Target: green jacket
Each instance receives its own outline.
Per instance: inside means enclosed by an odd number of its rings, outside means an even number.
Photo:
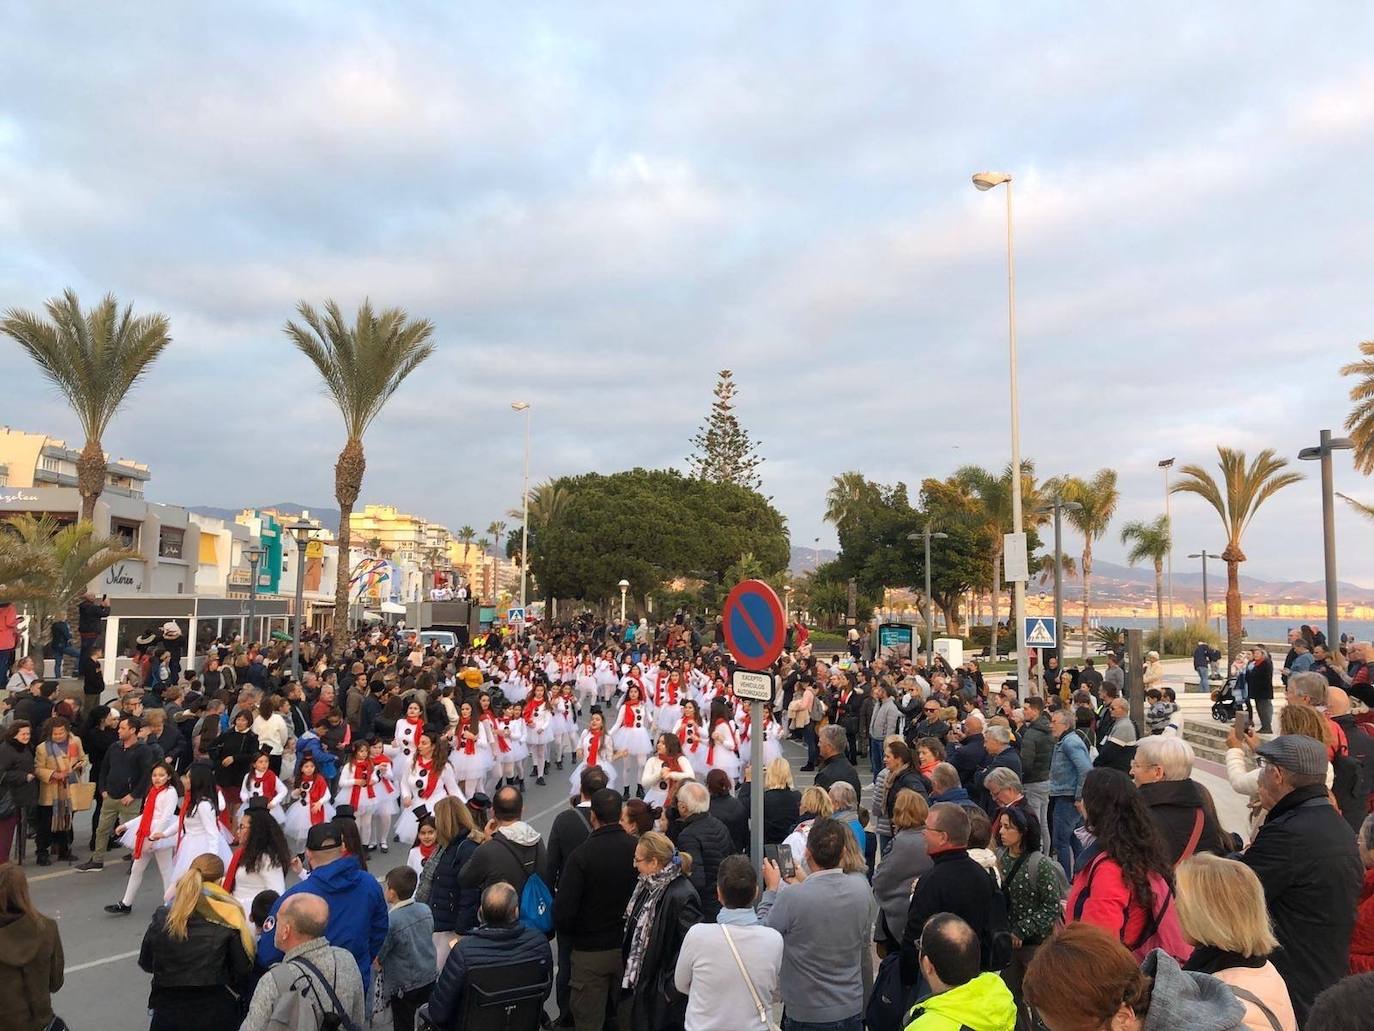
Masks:
[[[908,1014],[910,1021],[904,1031],[958,1031],[962,1026],[974,1031],[1013,1031],[1016,1019],[1016,1007],[1013,996],[997,973],[985,972],[963,985],[955,987],[917,1003]]]

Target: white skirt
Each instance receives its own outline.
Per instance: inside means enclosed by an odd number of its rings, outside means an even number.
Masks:
[[[509,764],[522,762],[529,754],[524,742],[518,741],[512,741],[508,743],[508,751],[502,752],[498,749],[493,753],[494,763]]]
[[[553,724],[553,717],[543,731],[532,725],[526,725],[525,741],[526,745],[541,745],[550,743],[554,739]]]
[[[138,817],[134,817],[129,823],[128,827],[119,840],[121,846],[131,850],[135,849],[139,823]],[[153,851],[161,851],[174,848],[176,844],[176,838],[174,834],[154,841],[145,842],[144,851],[145,857]]]
[[[374,797],[369,798],[366,786],[358,791],[358,804],[353,806],[355,816],[360,816],[372,811],[380,800],[381,796],[376,794],[376,790],[374,785]],[[352,805],[353,787],[340,787],[336,793],[334,799],[334,806],[347,805]]]
[[[632,756],[636,756],[642,759],[654,751],[653,743],[648,730],[642,727],[628,727],[620,726],[611,734],[616,751],[626,751]]]
[[[298,802],[288,808],[284,830],[288,840],[297,851],[305,839],[311,825],[309,804]],[[324,799],[323,818],[322,823],[332,820],[335,810],[327,795]]]
[[[580,732],[577,722],[569,716],[564,716],[555,714],[551,719],[549,728],[550,740],[555,740],[559,737],[568,736],[577,736]]]
[[[587,765],[585,761],[578,764],[571,774],[569,780],[573,794],[579,794],[581,790],[581,774]],[[607,788],[615,788],[616,772],[614,765],[608,761],[599,761],[597,765],[607,776]]]
[[[189,868],[194,859],[203,854],[216,854],[226,866],[232,855],[232,850],[223,833],[206,834],[192,832],[184,835],[176,852],[169,883],[176,883]]]
[[[484,777],[491,768],[493,764],[492,754],[490,750],[476,747],[470,756],[465,749],[460,748],[451,755],[450,762],[458,781],[474,780]]]
[[[672,733],[681,720],[681,705],[665,705],[657,708],[656,717],[656,724],[660,733]]]
[[[732,750],[717,746],[714,750],[713,757],[714,761],[708,763],[708,769],[719,769],[726,773],[732,782],[738,779],[740,774],[740,759]]]

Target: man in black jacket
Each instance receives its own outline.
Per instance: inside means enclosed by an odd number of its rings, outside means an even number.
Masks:
[[[606,773],[598,766],[584,768],[580,776],[580,794],[574,805],[556,815],[548,837],[548,887],[556,894],[555,912],[557,912],[557,898],[563,869],[574,851],[587,840],[593,829],[590,812],[590,801],[593,795],[607,787],[608,781]],[[558,961],[555,994],[561,1018],[560,1023],[570,1026],[572,1021],[570,1008],[571,944],[569,935],[560,932],[557,937]]]
[[[110,608],[104,596],[98,599],[89,591],[82,593],[78,608],[78,635],[80,643],[80,654],[78,660],[78,668],[85,662],[102,633],[102,621],[109,616]]]
[[[831,785],[841,780],[849,782],[854,787],[856,795],[861,797],[862,788],[859,776],[855,767],[846,756],[847,736],[844,728],[831,724],[822,728],[818,733],[818,748],[820,760],[814,783],[818,786],[828,790]]]
[[[998,889],[991,875],[967,854],[971,820],[964,809],[957,804],[939,803],[931,807],[923,830],[927,850],[933,861],[933,867],[920,877],[910,903],[900,954],[901,980],[906,987],[916,984],[919,976],[919,938],[926,921],[935,913],[948,912],[960,917],[974,930],[982,944],[984,970],[988,964],[991,902]]]
[[[622,808],[621,795],[603,786],[591,795],[589,817],[593,828],[585,841],[573,850],[561,872],[553,909],[560,946],[567,940],[571,972],[569,1003],[561,1022],[601,1031],[610,1000],[617,999],[624,972],[622,950],[625,911],[638,879],[634,862],[637,840],[623,830],[619,822]]]
[[[140,721],[134,717],[124,717],[118,723],[118,739],[105,753],[100,777],[102,804],[96,835],[96,847],[89,860],[75,867],[79,872],[93,872],[103,870],[103,860],[114,827],[137,817],[141,811],[141,804],[148,790],[150,772],[157,758],[149,747],[139,741]]]
[[[693,781],[684,782],[677,795],[678,810],[682,819],[676,830],[675,844],[679,850],[688,853],[692,860],[690,880],[702,901],[703,922],[714,922],[720,909],[720,902],[716,892],[718,867],[724,859],[735,852],[734,844],[728,829],[720,820],[710,814],[710,796],[706,787]]]
[[[521,892],[529,875],[537,872],[547,885],[547,852],[541,836],[527,823],[522,820],[523,798],[517,787],[505,786],[497,791],[493,799],[493,818],[485,829],[489,839],[479,847],[460,872],[459,885],[463,888],[479,887],[484,890],[499,881],[504,881],[514,886],[517,893]]]
[[[1327,766],[1325,745],[1302,735],[1280,735],[1256,749],[1263,762],[1259,783],[1259,803],[1270,812],[1252,844],[1239,858],[1254,870],[1264,888],[1267,906],[1280,947],[1270,958],[1287,985],[1299,1025],[1303,1024],[1317,994],[1347,974],[1349,947],[1364,872],[1353,831],[1328,799],[1325,781]]]

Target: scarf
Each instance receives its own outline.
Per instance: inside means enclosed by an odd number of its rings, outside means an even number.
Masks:
[[[151,787],[146,798],[136,834],[135,846],[133,852],[135,860],[142,858],[144,844],[151,833],[156,804],[159,795],[170,788],[170,783],[161,787]]]
[[[375,796],[375,791],[372,781],[372,764],[369,760],[359,764],[355,762],[352,766],[354,783],[351,791],[350,804],[356,812],[359,804],[362,790],[366,788],[368,800],[373,800]]]
[[[250,794],[260,793],[273,804],[278,791],[277,778],[270,768],[260,777],[254,773],[250,773]]]
[[[748,742],[751,738],[751,718],[747,708],[742,716],[739,737],[740,741]]]
[[[656,704],[661,707],[665,704],[663,695],[667,694],[667,706],[676,706],[678,702],[679,685],[673,683],[670,677],[666,679],[666,692],[664,675],[660,673],[656,688]]]
[[[234,850],[221,883],[226,891],[233,892],[235,885],[237,872],[244,852],[244,847],[239,847]]]
[[[659,902],[670,883],[682,874],[680,861],[675,853],[673,860],[662,869],[647,877],[640,876],[625,911],[626,921],[634,920],[630,946],[625,962],[625,972],[622,984],[623,989],[634,989],[640,976],[642,965]]]
[[[493,729],[500,752],[505,753],[511,750],[504,734],[497,731],[498,726],[501,731],[509,732],[510,723],[504,719],[499,721],[491,719]]]
[[[598,766],[599,752],[604,732],[597,734],[589,731],[589,744],[585,764],[588,768]]]
[[[697,724],[685,720],[679,723],[678,731],[676,735],[679,739],[680,743],[684,749],[690,748],[695,752],[697,748],[697,737],[698,731]]]
[[[417,759],[416,769],[425,774],[424,786],[420,793],[423,798],[428,799],[432,796],[440,779],[435,770],[433,760]]]
[[[464,740],[463,745],[464,751],[466,755],[470,756],[474,755],[478,736],[480,735],[480,724],[475,726],[470,722],[466,725],[460,724],[458,733],[472,733],[474,738]]]
[[[631,728],[637,725],[637,718],[639,711],[639,704],[626,702],[622,711],[622,726],[626,728]]]
[[[315,804],[323,798],[328,786],[324,778],[318,775],[308,778],[303,778],[298,786],[306,789],[306,801],[311,825],[319,824],[324,822],[324,813],[322,805],[316,809]]]
[[[207,883],[202,886],[201,898],[197,901],[195,912],[208,921],[237,931],[247,955],[251,958],[255,956],[256,946],[256,938],[252,926],[248,923],[244,909],[231,893],[219,884]]]
[[[438,846],[437,843],[428,846],[420,845],[416,846],[420,854],[422,864],[428,861],[430,857]]]
[[[540,703],[533,698],[525,703],[522,713],[522,718],[527,725],[532,727],[534,724],[534,716],[538,709]]]
[[[708,747],[707,759],[706,759],[708,766],[714,765],[714,752],[716,745],[714,734],[715,729],[724,724],[730,732],[731,739],[734,746],[733,750],[738,752],[738,742],[733,728],[725,718],[721,717],[716,722],[713,728]]]
[[[423,728],[424,724],[423,718],[413,719],[408,717],[404,719],[403,724],[411,726],[412,730],[410,735],[403,734],[402,737],[407,737],[412,743],[417,740]]]

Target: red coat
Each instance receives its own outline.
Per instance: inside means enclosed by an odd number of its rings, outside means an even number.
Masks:
[[[1352,975],[1374,971],[1374,869],[1368,869],[1365,874],[1356,920],[1351,939],[1349,953],[1349,968]]]
[[[1150,909],[1136,898],[1125,880],[1122,867],[1108,855],[1100,854],[1076,873],[1067,899],[1065,915],[1068,922],[1076,919],[1104,928],[1141,958],[1147,942],[1146,933],[1151,916],[1162,904],[1166,907],[1151,939],[1182,963],[1192,950],[1183,938],[1172,897],[1164,880],[1157,874],[1149,875],[1153,896]]]

